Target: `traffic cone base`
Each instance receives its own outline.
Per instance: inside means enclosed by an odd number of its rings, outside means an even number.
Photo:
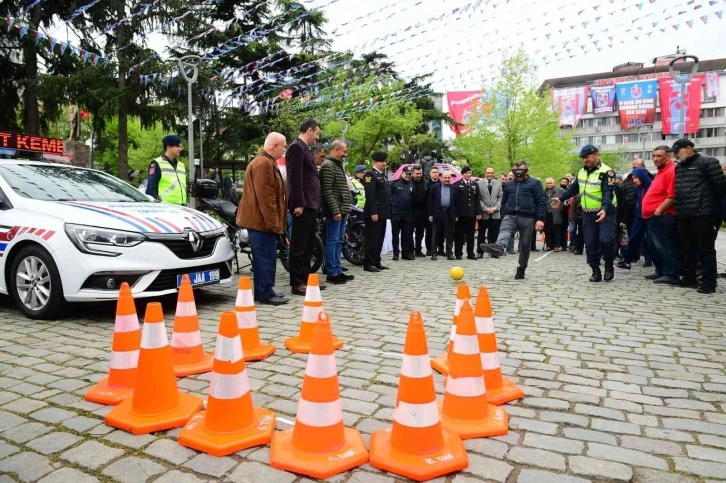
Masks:
[[[431,360],[431,367],[442,375],[447,376],[449,372],[448,358],[448,354],[444,353]]]
[[[115,406],[119,404],[123,401],[131,397],[134,389],[130,388],[110,387],[108,384],[108,378],[104,378],[95,385],[85,394],[84,399],[87,401],[111,406]]]
[[[369,462],[369,454],[362,436],[357,430],[350,428],[344,428],[344,444],[333,453],[311,453],[298,450],[292,443],[293,435],[293,429],[275,432],[272,438],[270,449],[270,465],[274,468],[288,471],[320,479],[325,479]]]
[[[309,353],[311,346],[311,342],[307,342],[302,338],[298,334],[298,336],[291,337],[285,340],[285,345],[291,353]],[[333,335],[333,348],[336,350],[340,349],[345,345],[340,339]]]
[[[252,290],[252,285],[249,277],[243,276],[239,281],[237,296],[235,304],[235,314],[241,339],[245,361],[256,361],[265,359],[274,353],[276,349],[273,344],[262,344],[259,335],[259,328]]]
[[[512,380],[506,377],[502,376],[502,386],[492,390],[488,385],[486,391],[486,396],[489,403],[493,405],[498,406],[515,400],[524,398],[524,391],[516,385]]]
[[[442,427],[459,434],[462,439],[482,438],[496,436],[503,436],[508,434],[508,415],[506,411],[493,405],[488,404],[487,417],[478,420],[460,419],[447,416],[442,412],[443,399],[439,399],[438,404],[440,414]]]
[[[224,433],[212,432],[208,431],[204,423],[205,411],[200,412],[192,417],[180,433],[178,439],[179,444],[213,456],[222,457],[252,447],[266,444],[270,442],[275,431],[276,415],[273,411],[257,407],[253,407],[254,424],[242,432]]]
[[[196,374],[211,372],[213,363],[213,353],[204,353],[201,361],[190,364],[180,365],[174,365],[174,372],[176,377],[183,377]]]
[[[421,455],[410,454],[401,452],[392,447],[391,442],[392,430],[388,429],[375,431],[372,435],[370,441],[370,462],[371,466],[418,481],[425,481],[467,468],[469,464],[467,453],[461,438],[458,434],[445,429],[442,430],[444,445],[439,451]]]
[[[276,347],[272,344],[261,344],[257,348],[250,350],[246,348],[244,350],[244,359],[246,362],[251,361],[257,361],[265,359],[270,356],[276,351]]]
[[[184,393],[179,393],[179,405],[171,411],[162,414],[146,415],[136,414],[132,409],[132,398],[126,399],[107,414],[105,421],[107,425],[121,429],[135,435],[147,434],[158,431],[172,429],[184,426],[190,420],[192,416],[200,410],[203,402],[201,398]]]

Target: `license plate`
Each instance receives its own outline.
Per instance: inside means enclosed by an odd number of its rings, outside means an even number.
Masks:
[[[186,274],[189,276],[192,286],[197,286],[210,284],[220,282],[220,269],[209,270]],[[177,289],[181,286],[183,275],[177,275]]]

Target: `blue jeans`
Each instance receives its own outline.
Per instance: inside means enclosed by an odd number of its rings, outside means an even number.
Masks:
[[[275,283],[277,254],[276,250],[277,244],[277,235],[271,233],[248,229],[252,256],[254,299],[259,301],[268,300],[278,295],[274,290]]]
[[[679,236],[676,219],[674,215],[665,214],[660,216],[654,216],[646,220],[653,247],[654,262],[657,274],[666,277],[678,278],[679,272]]]
[[[342,248],[345,237],[347,215],[344,215],[340,221],[336,221],[330,216],[326,216],[325,227],[325,264],[327,275],[330,277],[339,275],[343,273],[342,260]]]

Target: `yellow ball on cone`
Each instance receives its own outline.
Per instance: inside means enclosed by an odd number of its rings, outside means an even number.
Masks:
[[[453,280],[457,281],[462,279],[464,275],[464,271],[461,267],[457,266],[454,266],[450,271],[450,275]]]

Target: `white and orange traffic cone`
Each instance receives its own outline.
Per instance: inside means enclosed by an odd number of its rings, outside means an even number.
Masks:
[[[314,329],[320,313],[323,311],[323,305],[319,283],[319,279],[317,274],[309,274],[301,321],[298,335],[285,340],[285,345],[292,353],[310,353]],[[333,346],[336,350],[343,347],[343,342],[333,335]]]
[[[236,315],[245,361],[255,361],[265,359],[274,353],[276,349],[274,345],[270,344],[262,344],[259,335],[259,331],[250,278],[246,276],[240,278],[235,306],[234,310]]]
[[[433,369],[445,376],[448,374],[448,357],[451,351],[452,346],[456,330],[457,319],[459,315],[461,307],[465,301],[470,300],[470,291],[469,286],[465,283],[461,283],[457,285],[457,295],[449,341],[447,349],[445,353],[438,356],[431,361],[431,365]]]
[[[319,314],[312,337],[312,346],[308,358],[294,428],[274,433],[270,449],[270,463],[272,467],[306,475],[314,478],[325,479],[368,462],[369,457],[364,440],[357,430],[344,427],[335,356],[334,339],[328,314],[324,311]]]
[[[179,292],[171,340],[171,352],[174,365],[174,371],[177,377],[210,372],[213,364],[213,355],[204,352],[204,348],[202,342],[198,316],[194,299],[193,289],[188,275],[184,275]]]
[[[411,312],[406,338],[397,398],[392,428],[376,431],[372,434],[370,442],[370,465],[417,481],[425,481],[469,467],[468,457],[461,438],[457,433],[442,428],[437,405],[433,374],[431,369],[427,341],[420,312]]]
[[[464,439],[507,435],[508,431],[508,416],[504,410],[488,403],[486,395],[487,391],[482,373],[479,347],[472,306],[466,301],[462,307],[458,320],[455,338],[449,360],[449,374],[445,382],[445,392],[440,404],[442,426],[457,433]]]
[[[487,398],[490,404],[499,405],[524,397],[524,392],[510,379],[502,375],[499,359],[497,341],[494,327],[492,306],[488,292],[485,286],[481,285],[476,304],[475,313],[475,320],[481,357],[481,363],[487,391]]]
[[[123,401],[106,415],[105,422],[109,426],[121,429],[136,435],[171,429],[184,426],[193,415],[201,409],[203,401],[199,398],[179,391],[172,362],[161,303],[148,303],[146,310],[140,347],[137,382],[132,397]]]
[[[108,376],[97,383],[85,395],[85,400],[106,405],[116,405],[131,396],[136,384],[139,353],[141,338],[141,330],[132,294],[128,283],[124,282],[120,287],[115,320],[110,367],[108,372]]]
[[[215,456],[225,456],[251,447],[270,443],[275,427],[276,416],[274,412],[254,406],[252,398],[236,316],[234,312],[224,312],[220,318],[213,370],[210,381],[207,409],[193,416],[179,434],[178,440],[179,444]]]

